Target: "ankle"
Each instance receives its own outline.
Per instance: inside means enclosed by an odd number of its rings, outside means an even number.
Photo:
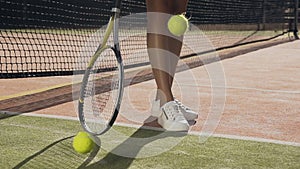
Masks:
[[[167,95],[161,91],[162,90],[157,89],[157,92],[155,100],[157,101],[158,99],[160,102],[160,106],[162,106],[167,103],[171,101],[174,101],[174,96],[173,98],[172,94]]]

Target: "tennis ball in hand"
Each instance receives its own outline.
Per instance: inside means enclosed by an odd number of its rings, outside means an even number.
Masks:
[[[188,28],[189,24],[188,26],[188,19],[182,14],[178,15],[174,15],[169,19],[168,24],[168,28],[171,33],[176,36],[181,36],[185,33]]]
[[[92,139],[90,137],[88,133],[84,132],[79,132],[73,139],[73,144],[72,144],[75,151],[79,153],[84,154],[89,153],[94,147],[94,143]]]

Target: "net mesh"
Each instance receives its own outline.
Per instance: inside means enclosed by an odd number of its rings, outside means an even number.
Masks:
[[[108,21],[113,3],[111,0],[64,0],[60,1],[54,0],[0,0],[0,17],[1,21],[0,26],[0,68],[1,78],[8,78],[42,76],[65,75],[71,75],[75,72],[81,72],[85,69],[91,54],[99,44],[101,36],[103,33],[103,27]],[[272,39],[286,33],[295,31],[296,25],[295,18],[295,0],[224,0],[220,1],[204,0],[190,0],[188,6],[188,11],[192,17],[190,22],[204,32],[209,39],[217,51],[226,48],[249,43]],[[138,17],[133,19],[126,25],[127,29],[123,29],[123,35],[129,38],[121,42],[122,53],[125,67],[148,64],[148,59],[147,54],[131,54],[146,50],[146,33],[145,22],[140,20],[143,19]],[[122,16],[126,16],[138,13],[146,13],[146,7],[145,1],[135,0],[122,0]],[[193,55],[193,51],[183,47],[181,54],[182,57]],[[196,36],[187,34],[185,38],[196,43],[201,43]],[[78,64],[78,57],[80,57],[80,64]]]

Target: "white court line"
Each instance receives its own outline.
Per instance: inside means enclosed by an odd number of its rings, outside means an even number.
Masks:
[[[219,134],[212,134],[213,137],[224,138],[239,140],[251,141],[260,142],[269,143],[285,145],[300,147],[300,143],[294,142],[282,141],[280,140],[268,139],[256,137],[242,136],[235,135]],[[200,136],[201,132],[197,132],[193,131],[188,133],[192,134],[190,135],[195,135]]]
[[[237,140],[253,141],[256,142],[271,143],[276,144],[293,146],[300,147],[300,143],[295,142],[291,142],[278,140],[261,138],[257,137],[241,136],[234,135],[220,134],[213,134],[210,136],[218,138],[225,138]],[[55,118],[59,119],[70,120],[78,121],[78,118],[76,117],[63,116],[53,115],[37,114],[29,113],[25,113],[27,114],[22,114],[20,115],[39,117]],[[164,131],[164,129],[155,127],[145,126],[141,127],[141,125],[128,124],[124,123],[115,123],[115,125],[124,127],[139,128],[153,130],[160,131]],[[192,135],[196,136],[200,136],[201,134],[201,131],[189,131],[189,134]],[[205,136],[205,132],[204,134],[202,132],[202,136],[203,135]]]
[[[79,121],[78,117],[63,116],[59,115],[54,115],[42,114],[28,113],[24,113],[20,115],[28,116],[39,117],[52,118],[66,120],[70,120]]]
[[[275,144],[288,145],[293,146],[300,147],[300,143],[294,142],[282,141],[278,140],[261,138],[257,137],[241,136],[234,135],[220,134],[209,134],[201,133],[201,131],[189,131],[188,134],[196,136],[200,136],[201,134],[205,136],[209,135],[212,137],[221,138],[225,138],[237,140],[253,141],[258,142],[271,143]],[[141,127],[140,125],[135,125],[123,123],[116,123],[116,125],[126,127],[138,128],[145,129],[160,131],[164,131],[164,129],[155,127],[145,126]]]

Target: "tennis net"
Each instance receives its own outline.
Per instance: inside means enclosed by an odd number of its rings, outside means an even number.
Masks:
[[[99,44],[101,40],[99,38],[104,31],[103,27],[108,21],[113,3],[111,0],[42,0],[38,1],[32,0],[0,0],[0,42],[0,78],[11,78],[66,75],[71,75],[75,73],[82,73],[85,69],[91,54]],[[188,6],[188,11],[192,17],[190,22],[201,30],[210,41],[216,50],[220,50],[250,43],[270,40],[286,34],[297,38],[297,0],[224,0],[220,1],[206,0],[190,0]],[[146,13],[146,7],[145,1],[135,0],[123,0],[122,11],[121,16],[133,16],[121,30],[121,36],[128,37],[126,41],[121,41],[122,54],[125,67],[130,67],[149,64],[148,58],[146,54],[142,55],[133,54],[146,49],[146,27],[144,17],[139,17],[138,13]],[[183,58],[201,54],[184,47],[180,55]],[[199,39],[195,34],[191,33],[185,36],[196,44],[201,43]],[[77,60],[80,56],[80,62]]]

